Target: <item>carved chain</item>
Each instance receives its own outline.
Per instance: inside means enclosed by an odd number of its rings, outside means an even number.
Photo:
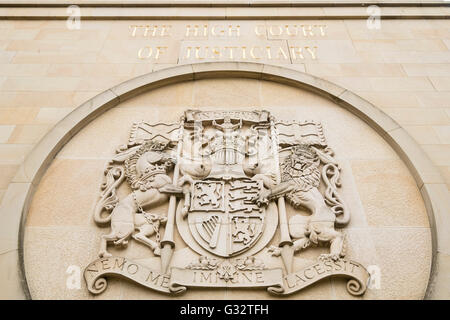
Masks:
[[[158,245],[160,244],[160,240],[159,223],[155,223],[148,214],[144,210],[137,200],[136,196],[134,191],[132,191],[132,195],[135,203],[137,206],[140,213],[144,215],[144,217],[147,221],[153,228],[155,232],[156,240],[156,241]]]

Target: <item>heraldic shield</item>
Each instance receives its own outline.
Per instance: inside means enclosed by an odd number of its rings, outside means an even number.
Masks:
[[[261,182],[246,179],[229,181],[213,180],[195,181],[192,187],[188,221],[191,233],[200,246],[206,250],[218,256],[225,257],[231,257],[246,251],[256,243],[264,231],[265,219],[265,208],[256,206],[256,200],[262,188]]]
[[[247,171],[261,159],[271,157],[271,145],[262,141],[268,142],[269,120],[267,112],[200,112],[192,111],[186,113],[186,123],[191,123],[192,131],[189,140],[183,144],[190,147],[185,152],[180,165],[186,179],[184,205],[179,210],[183,211],[182,218],[177,220],[177,225],[188,223],[190,235],[201,248],[217,256],[225,258],[236,256],[255,246],[265,232],[266,214],[271,209],[273,216],[277,216],[276,208],[258,205],[257,201],[264,188],[262,180],[251,179]],[[269,239],[273,236],[274,229],[266,231],[273,234],[263,237]]]

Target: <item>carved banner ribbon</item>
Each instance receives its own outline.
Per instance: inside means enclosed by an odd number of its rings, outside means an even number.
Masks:
[[[210,271],[206,270],[196,270],[176,268],[171,268],[171,277],[169,287],[172,292],[176,292],[185,291],[187,287],[218,287],[223,288],[268,287],[274,288],[274,290],[282,290],[283,284],[282,273],[282,269],[270,269],[247,271],[239,271],[234,274],[232,278],[224,278],[215,270]]]
[[[285,295],[294,293],[322,279],[333,276],[338,276],[348,278],[350,278],[347,283],[347,291],[354,296],[360,296],[366,291],[368,282],[370,275],[362,265],[354,261],[345,259],[339,259],[335,261],[329,259],[321,260],[307,267],[293,273],[288,274],[284,278],[284,290],[282,290],[278,287],[272,287],[268,288],[268,291],[275,294]]]
[[[99,294],[105,291],[107,287],[106,276],[115,276],[127,278],[146,287],[165,293],[184,293],[188,287],[209,287],[232,288],[257,287],[266,288],[271,293],[281,295],[287,295],[298,291],[322,279],[332,276],[339,276],[349,278],[347,289],[350,294],[357,296],[364,294],[370,275],[362,265],[354,261],[345,259],[331,260],[321,260],[303,269],[287,275],[283,277],[281,269],[268,269],[245,271],[238,271],[229,277],[225,277],[215,270],[195,270],[191,269],[171,268],[171,275],[164,274],[122,257],[111,257],[98,259],[89,264],[84,273],[85,280],[89,291],[94,294]]]
[[[153,270],[145,266],[122,257],[110,257],[95,260],[87,266],[84,272],[84,276],[89,291],[94,294],[99,294],[106,290],[107,286],[106,276],[114,276],[125,277],[146,287],[165,293],[170,293],[169,288],[169,282],[170,276],[162,274],[158,271]]]

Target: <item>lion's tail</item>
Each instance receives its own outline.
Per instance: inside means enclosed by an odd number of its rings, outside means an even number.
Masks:
[[[349,210],[345,203],[339,194],[338,189],[341,185],[339,168],[333,163],[328,163],[323,166],[322,171],[322,178],[325,182],[326,188],[324,196],[325,196],[325,202],[329,205],[336,216],[336,226],[342,227],[348,224],[350,220],[350,215]]]

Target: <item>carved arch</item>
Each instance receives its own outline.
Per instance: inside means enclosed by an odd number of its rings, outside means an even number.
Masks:
[[[450,270],[437,270],[435,261],[441,253],[450,252],[449,244],[444,239],[447,229],[443,222],[444,216],[450,212],[448,190],[441,175],[419,146],[399,124],[372,104],[344,88],[322,79],[302,72],[282,67],[248,62],[212,62],[176,66],[131,79],[103,92],[78,107],[53,127],[34,148],[21,165],[15,177],[8,187],[0,209],[0,223],[6,231],[2,236],[1,246],[7,254],[2,265],[12,274],[6,286],[10,295],[4,298],[15,299],[31,298],[25,276],[23,258],[23,247],[24,225],[33,194],[43,175],[60,149],[78,132],[99,115],[122,102],[137,95],[156,88],[185,81],[213,78],[224,78],[235,77],[271,81],[312,91],[329,99],[357,116],[367,123],[382,136],[401,157],[411,172],[422,194],[426,206],[432,233],[433,262],[429,284],[425,298],[433,298],[432,281],[439,271],[441,277],[445,277],[444,273],[450,274]]]

